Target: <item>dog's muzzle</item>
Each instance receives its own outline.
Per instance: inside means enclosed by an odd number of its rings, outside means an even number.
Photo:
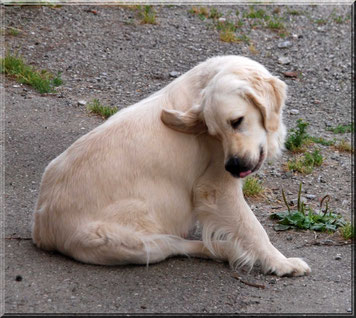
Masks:
[[[247,160],[243,158],[239,158],[235,156],[231,156],[228,160],[225,165],[225,169],[229,172],[230,172],[233,177],[239,178],[243,178],[256,171],[260,168],[262,164],[265,157],[265,155],[263,149],[261,149],[260,152],[260,156],[258,161],[256,165]]]

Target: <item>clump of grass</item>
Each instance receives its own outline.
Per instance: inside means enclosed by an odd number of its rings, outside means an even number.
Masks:
[[[323,162],[323,158],[319,151],[320,150],[315,149],[314,151],[310,153],[306,153],[306,154],[298,158],[289,160],[287,163],[287,166],[288,170],[296,171],[301,173],[304,174],[310,174],[313,170],[315,166],[320,166]]]
[[[245,180],[243,187],[243,192],[245,196],[252,197],[258,196],[263,193],[264,189],[259,179],[255,177],[247,177]]]
[[[354,239],[355,235],[355,229],[353,225],[349,222],[347,222],[344,226],[339,229],[340,231],[340,233],[345,240]]]
[[[147,5],[143,6],[139,6],[139,16],[141,20],[141,24],[157,24],[156,17],[156,12],[153,8],[152,5]]]
[[[217,30],[219,30],[220,31],[219,36],[220,36],[220,40],[226,42],[237,42],[242,41],[238,39],[235,34],[236,28],[235,24],[228,20],[224,21],[218,21],[216,25]]]
[[[309,124],[309,123],[305,122],[301,119],[297,119],[297,126],[295,129],[291,129],[288,137],[285,143],[285,147],[289,150],[293,152],[299,152],[303,151],[303,146],[308,143],[309,139],[309,135],[307,134],[306,130]]]
[[[316,143],[326,146],[331,146],[335,144],[335,141],[334,140],[330,141],[332,140],[327,140],[321,137],[317,137],[309,136],[309,140],[314,143]]]
[[[239,41],[237,39],[234,32],[228,29],[220,31],[220,32],[219,36],[221,41],[230,43],[237,42]]]
[[[250,38],[245,34],[243,34],[239,36],[238,35],[237,39],[239,42],[243,42],[249,45],[250,43]]]
[[[214,20],[221,18],[219,17],[222,17],[223,14],[219,12],[218,11],[216,8],[211,8],[209,14],[209,16],[207,16],[211,19],[215,19]]]
[[[267,25],[268,28],[273,30],[276,31],[285,30],[286,28],[283,22],[278,18],[274,18],[269,21]]]
[[[266,20],[266,21],[270,19],[270,15],[269,17],[263,9],[261,9],[255,10],[254,7],[251,7],[249,12],[248,13],[244,13],[243,15],[245,18],[256,19],[254,18],[261,19]]]
[[[291,10],[287,9],[287,13],[290,15],[298,16],[303,14],[301,13],[303,12],[293,9]]]
[[[342,140],[337,144],[333,147],[342,152],[347,152],[351,153],[353,152],[353,148],[351,144],[349,143],[344,139]]]
[[[327,20],[323,19],[316,19],[314,22],[319,25],[325,25],[327,22]]]
[[[9,27],[7,30],[7,34],[13,36],[18,36],[21,32],[21,30],[13,27]]]
[[[45,70],[36,70],[31,66],[26,64],[24,60],[21,57],[9,54],[7,54],[4,58],[0,59],[0,72],[14,78],[18,83],[26,84],[31,86],[41,93],[50,93],[55,92],[55,87],[60,86],[63,82],[61,78],[61,74],[59,71],[56,76],[49,72]]]
[[[336,214],[329,210],[328,204],[330,200],[330,196],[328,195],[324,196],[320,203],[320,211],[314,211],[311,207],[307,207],[301,200],[302,183],[300,183],[297,202],[297,210],[292,210],[288,203],[283,188],[282,191],[282,196],[288,211],[273,213],[270,217],[278,220],[278,225],[274,226],[275,231],[282,231],[290,229],[298,229],[318,231],[324,231],[335,232],[339,228],[343,228],[347,223],[340,214]],[[323,211],[323,204],[325,201],[325,208]]]
[[[332,131],[334,134],[338,134],[349,133],[354,132],[354,123],[350,123],[352,124],[343,125],[339,125],[335,127],[331,127],[327,128],[328,131]]]
[[[99,115],[106,119],[113,115],[114,114],[118,111],[118,108],[117,107],[113,107],[105,106],[100,103],[98,99],[94,99],[92,102],[87,105],[87,109],[91,112]]]

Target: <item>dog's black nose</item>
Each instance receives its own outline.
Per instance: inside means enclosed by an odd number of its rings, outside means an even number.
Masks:
[[[225,165],[225,170],[229,172],[234,176],[236,177],[240,177],[240,174],[243,172],[249,171],[251,169],[247,163],[242,159],[233,156],[229,158]]]

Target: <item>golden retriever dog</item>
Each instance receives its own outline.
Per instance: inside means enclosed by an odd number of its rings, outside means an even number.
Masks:
[[[42,179],[38,201],[35,211],[32,235],[34,243],[39,247],[48,250],[56,250],[81,262],[106,265],[127,264],[146,264],[158,262],[175,255],[184,255],[228,261],[233,267],[246,266],[250,269],[257,262],[265,273],[298,276],[310,273],[310,267],[300,258],[287,258],[272,245],[265,231],[244,199],[242,190],[243,178],[257,171],[267,157],[277,156],[283,146],[286,130],[282,122],[282,110],[286,97],[286,85],[276,77],[272,76],[262,65],[248,58],[239,56],[222,56],[208,59],[181,76],[165,87],[147,98],[117,113],[104,123],[80,138],[47,166]],[[202,240],[187,240],[187,235],[198,220],[202,230]]]

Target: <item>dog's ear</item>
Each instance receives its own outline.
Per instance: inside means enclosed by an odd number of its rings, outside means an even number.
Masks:
[[[266,87],[268,93],[266,93],[264,97],[262,102],[261,98],[251,91],[247,92],[246,95],[251,102],[257,106],[260,110],[263,116],[264,120],[264,126],[268,132],[274,132],[279,129],[281,112],[286,98],[287,92],[287,85],[282,81],[275,77],[273,77],[265,80],[269,87]]]
[[[203,133],[207,131],[207,127],[204,122],[200,117],[200,110],[197,108],[193,108],[185,112],[174,110],[169,110],[163,109],[161,113],[161,119],[164,124],[168,127],[174,130],[185,133],[192,134],[199,134]]]

